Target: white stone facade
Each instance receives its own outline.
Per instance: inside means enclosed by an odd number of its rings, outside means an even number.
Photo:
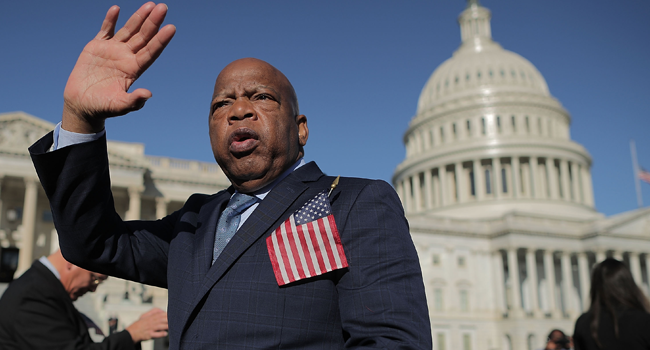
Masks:
[[[46,256],[58,248],[58,238],[53,224],[48,200],[39,182],[27,149],[34,142],[54,128],[53,124],[22,112],[0,114],[0,247],[20,247],[17,277],[41,256]],[[192,193],[214,193],[229,186],[229,182],[216,163],[210,163],[145,155],[143,144],[108,141],[108,148],[112,187],[116,210],[126,220],[156,220],[180,208]],[[167,293],[165,289],[147,286],[115,278],[109,278],[93,293],[88,293],[77,301],[77,306],[107,332],[109,317],[118,317],[118,330],[137,320],[140,315],[155,306],[163,309],[167,308]],[[143,343],[143,349],[153,349],[153,341]]]
[[[638,283],[647,291],[650,272],[650,209],[646,208],[606,218],[595,210],[590,170],[592,158],[583,147],[570,139],[570,115],[550,93],[543,77],[531,63],[515,53],[505,50],[491,38],[490,11],[471,0],[459,17],[462,44],[451,57],[436,69],[422,90],[415,115],[404,136],[406,159],[394,170],[393,183],[405,208],[422,266],[431,318],[434,349],[542,349],[550,329],[559,328],[571,335],[577,317],[587,309],[591,267],[606,256],[613,256],[628,263]]]

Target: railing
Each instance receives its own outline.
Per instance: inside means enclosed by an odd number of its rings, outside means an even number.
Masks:
[[[197,171],[205,173],[218,173],[221,171],[218,165],[213,163],[195,161],[191,160],[187,160],[164,157],[150,156],[146,156],[147,160],[151,166],[156,168],[175,169],[193,171]]]

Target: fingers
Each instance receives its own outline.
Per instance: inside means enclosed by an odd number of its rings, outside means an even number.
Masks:
[[[127,95],[126,105],[129,106],[127,111],[124,112],[124,114],[143,108],[147,100],[152,97],[152,93],[147,89],[139,88],[132,92]],[[152,313],[155,309],[153,309],[146,314]],[[161,312],[165,312],[159,309],[156,309]]]
[[[134,34],[128,41],[127,43],[132,49],[134,53],[145,47],[152,38],[158,33],[159,29],[163,22],[167,13],[168,7],[162,3],[155,6],[140,28],[138,33]]]
[[[155,61],[172,39],[176,31],[176,26],[169,24],[162,28],[158,32],[147,44],[147,45],[136,54],[136,58],[139,65],[144,69],[146,69]]]
[[[96,39],[109,39],[113,37],[115,28],[116,22],[118,18],[120,9],[116,4],[108,10],[104,20],[101,27],[100,32],[97,34]]]
[[[129,40],[133,35],[137,34],[141,27],[144,22],[152,11],[156,5],[152,2],[147,2],[138,9],[129,19],[126,23],[123,28],[118,31],[114,38],[119,41],[125,42]]]

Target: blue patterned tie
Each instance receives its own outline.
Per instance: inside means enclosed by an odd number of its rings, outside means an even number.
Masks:
[[[237,192],[230,200],[227,207],[224,210],[221,215],[218,222],[214,245],[212,265],[215,262],[228,243],[237,231],[242,213],[248,208],[256,202],[257,198],[252,196]]]

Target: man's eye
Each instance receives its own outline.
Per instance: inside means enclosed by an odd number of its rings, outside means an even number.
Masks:
[[[218,101],[220,102],[216,102],[213,106],[213,111],[218,109],[226,105],[227,105],[227,101]]]
[[[273,97],[267,94],[259,94],[258,96],[257,94],[257,99],[260,100],[273,100]]]

